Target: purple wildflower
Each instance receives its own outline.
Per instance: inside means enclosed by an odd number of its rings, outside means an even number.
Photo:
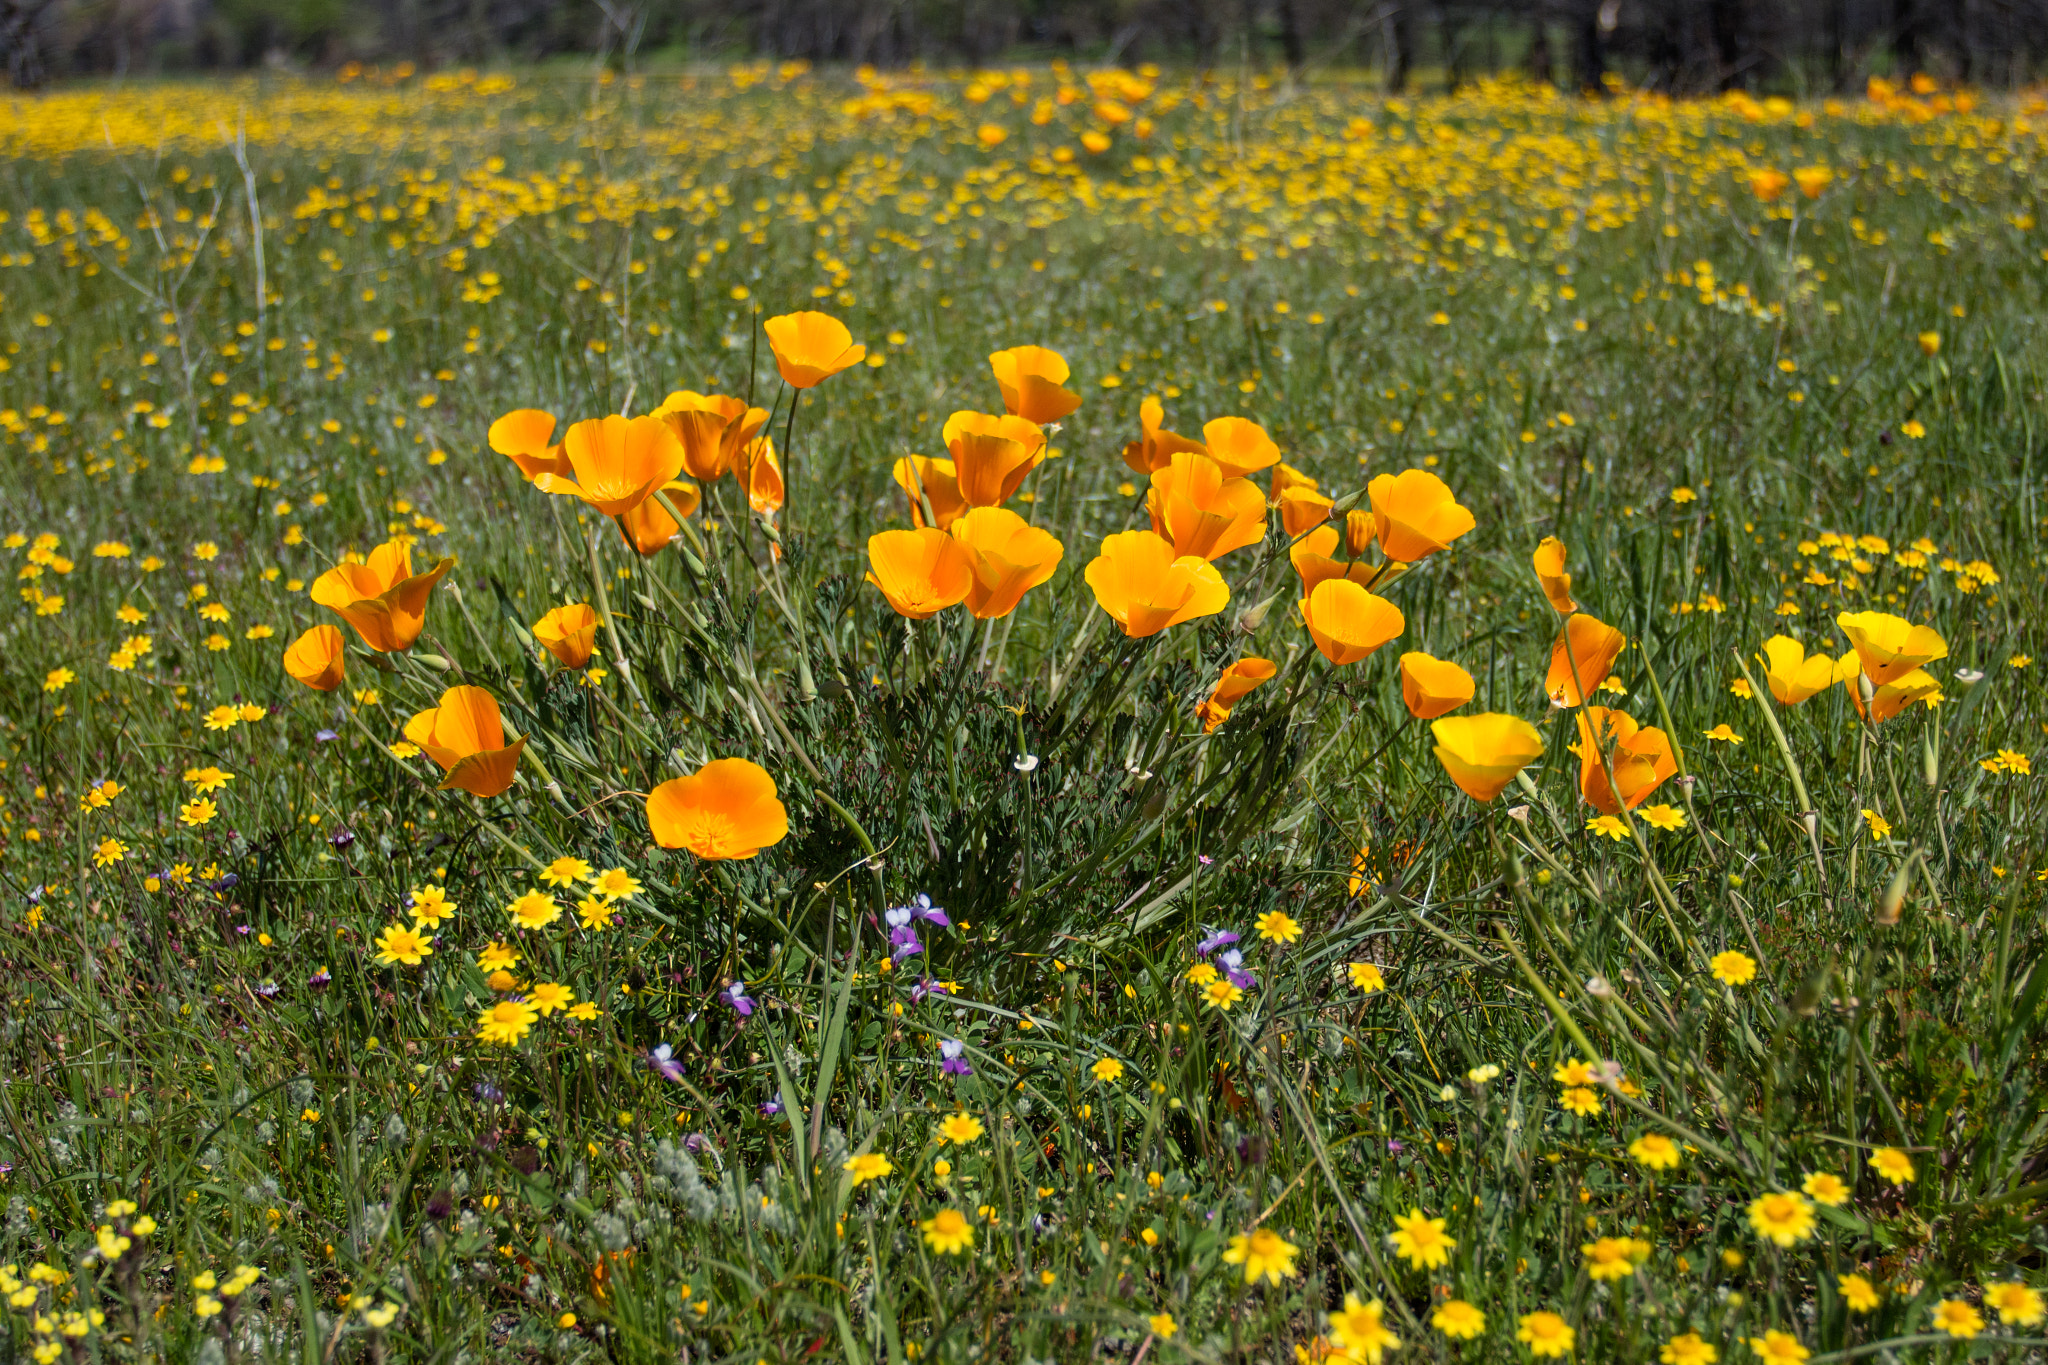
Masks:
[[[1197,946],[1198,955],[1205,958],[1217,949],[1239,941],[1241,936],[1233,931],[1221,930],[1200,941]]]
[[[1242,953],[1234,948],[1220,954],[1217,959],[1229,981],[1243,991],[1257,986],[1257,977],[1242,968]]]
[[[328,968],[323,965],[308,977],[308,985],[315,990],[321,990],[331,984],[332,978]]]
[[[784,1107],[780,1091],[774,1096],[758,1105],[758,1110],[762,1117],[770,1117],[783,1113]]]
[[[890,935],[891,957],[900,961],[923,952],[924,948],[918,937],[914,927],[906,924],[891,929]]]
[[[346,828],[337,829],[327,840],[336,851],[343,851],[351,847],[356,840],[355,834]]]
[[[331,742],[339,738],[338,732],[324,728],[316,731],[314,738],[317,743],[324,743]]]
[[[680,1083],[684,1075],[684,1068],[681,1062],[674,1058],[671,1045],[663,1043],[656,1046],[647,1057],[647,1065],[670,1081]]]
[[[942,1056],[941,1069],[942,1074],[957,1076],[970,1076],[975,1073],[964,1058],[965,1045],[962,1041],[955,1039],[942,1040],[940,1047]]]
[[[727,987],[719,993],[719,1000],[728,1005],[743,1018],[751,1016],[755,1008],[755,1002],[746,995],[743,980],[736,979]]]
[[[911,995],[913,1003],[921,1003],[931,995],[945,995],[953,993],[953,988],[944,983],[927,978],[920,979],[912,988]]]

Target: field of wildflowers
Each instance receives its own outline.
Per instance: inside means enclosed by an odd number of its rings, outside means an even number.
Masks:
[[[835,74],[764,65],[622,77],[344,70],[333,80],[78,88],[0,102],[0,551],[16,590],[0,626],[0,1336],[9,1359],[52,1361],[1730,1361],[2040,1358],[2048,1168],[2041,668],[2046,102],[1878,80],[1855,100],[1574,100],[1516,84],[1403,100],[1329,73],[1309,81],[1054,67]]]

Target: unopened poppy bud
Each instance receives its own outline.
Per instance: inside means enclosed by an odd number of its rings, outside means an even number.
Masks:
[[[1910,861],[1898,868],[1890,880],[1880,902],[1875,920],[1878,925],[1889,927],[1899,923],[1904,900],[1910,884]]]
[[[1360,509],[1354,509],[1346,513],[1344,526],[1347,553],[1354,558],[1362,554],[1375,538],[1376,527],[1372,514]]]
[[[450,661],[445,656],[421,652],[412,656],[417,662],[436,671],[445,672],[449,670],[451,666]]]
[[[1599,1000],[1608,1000],[1614,998],[1615,992],[1610,982],[1604,976],[1594,975],[1585,984],[1586,992]]]
[[[1275,594],[1247,609],[1238,617],[1237,630],[1246,635],[1251,635],[1261,627],[1275,601],[1279,599],[1279,594]]]

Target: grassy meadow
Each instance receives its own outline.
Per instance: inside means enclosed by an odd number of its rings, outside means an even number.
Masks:
[[[0,559],[14,583],[0,641],[0,1356],[16,1361],[1353,1362],[2016,1360],[2048,1356],[2048,1108],[2042,671],[2047,102],[1902,82],[1839,101],[1575,99],[1512,83],[1388,100],[1366,78],[1051,68],[881,74],[756,65],[636,74],[361,71],[301,80],[83,86],[0,100]]]

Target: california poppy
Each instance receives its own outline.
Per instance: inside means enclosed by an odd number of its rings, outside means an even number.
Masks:
[[[557,418],[541,410],[523,409],[508,413],[496,420],[489,429],[487,439],[492,450],[513,460],[529,482],[542,473],[567,473],[569,465],[561,456],[559,445],[550,442]]]
[[[1381,550],[1390,560],[1411,564],[1446,548],[1453,541],[1473,529],[1475,521],[1470,511],[1457,503],[1451,490],[1435,475],[1425,470],[1411,469],[1396,475],[1381,474],[1370,481],[1367,489]]]
[[[965,549],[947,531],[926,527],[913,530],[888,530],[870,536],[868,543],[870,570],[865,580],[879,588],[897,614],[916,620],[926,619],[966,599],[977,583],[973,563]]]
[[[461,685],[445,690],[437,707],[415,714],[404,726],[404,737],[425,752],[446,774],[440,790],[461,789],[480,797],[495,796],[510,788],[525,738],[506,745],[498,703],[490,693],[479,687]]]
[[[1140,474],[1150,474],[1166,465],[1174,454],[1184,451],[1207,452],[1202,443],[1163,429],[1163,406],[1158,398],[1147,396],[1140,404],[1141,439],[1124,446],[1124,458],[1127,465]]]
[[[1343,522],[1345,549],[1348,557],[1355,559],[1363,554],[1377,536],[1377,522],[1369,512],[1354,508],[1345,514]]]
[[[1280,512],[1283,528],[1290,538],[1298,537],[1327,520],[1335,502],[1314,489],[1296,486],[1287,488],[1278,495],[1277,506]]]
[[[1568,616],[1578,609],[1571,595],[1571,576],[1565,569],[1567,550],[1563,542],[1555,537],[1544,537],[1532,557],[1532,565],[1544,595],[1553,609],[1560,614]]]
[[[1212,564],[1196,556],[1177,556],[1170,542],[1148,530],[1130,530],[1103,538],[1100,555],[1088,565],[1083,575],[1103,609],[1117,621],[1129,638],[1146,638],[1176,624],[1222,611],[1231,598],[1228,586]]]
[[[1353,582],[1342,578],[1323,581],[1300,604],[1304,620],[1317,647],[1333,664],[1344,666],[1362,660],[1399,635],[1406,626],[1402,613],[1391,603]]]
[[[769,417],[767,410],[747,406],[743,400],[722,395],[707,395],[684,390],[671,393],[652,415],[665,419],[684,450],[684,470],[697,480],[711,482],[730,469],[739,450],[758,433]]]
[[[680,530],[679,524],[651,494],[646,500],[616,519],[623,537],[642,557],[658,554]],[[686,519],[700,506],[701,495],[697,485],[677,479],[658,490]]]
[[[330,624],[321,624],[312,627],[295,639],[284,652],[283,663],[288,674],[313,690],[324,692],[334,690],[344,679],[344,638],[338,628]]]
[[[1290,561],[1301,579],[1303,596],[1309,596],[1324,580],[1345,579],[1365,585],[1375,583],[1379,572],[1373,564],[1353,558],[1337,558],[1341,532],[1332,524],[1317,527],[1292,545],[1289,551]]]
[[[586,664],[592,655],[599,618],[589,604],[575,603],[551,609],[533,628],[532,634],[545,650],[566,668],[579,668]]]
[[[744,860],[781,841],[788,832],[787,814],[770,773],[742,757],[709,761],[694,774],[665,781],[646,798],[646,811],[652,837],[661,848],[685,848],[704,860]]]
[[[1839,613],[1835,623],[1849,639],[1861,661],[1864,673],[1876,684],[1893,682],[1933,661],[1947,657],[1948,648],[1943,638],[1930,627],[1913,624],[1898,616],[1875,612]]]
[[[1200,453],[1184,452],[1174,455],[1168,465],[1154,473],[1146,504],[1154,532],[1163,535],[1173,544],[1177,555],[1195,554],[1212,562],[1236,549],[1261,541],[1265,537],[1267,507],[1264,495],[1248,478],[1226,477],[1215,461]]]
[[[988,360],[1002,394],[1006,412],[1036,424],[1056,423],[1080,407],[1082,399],[1063,387],[1070,375],[1070,368],[1062,356],[1046,347],[1022,346],[993,353]]]
[[[781,375],[792,386],[804,390],[861,361],[866,356],[865,346],[854,344],[849,330],[835,318],[817,311],[803,311],[768,319],[764,325]]]
[[[965,600],[972,615],[982,620],[1005,617],[1016,608],[1025,592],[1049,580],[1063,558],[1063,544],[1049,533],[1026,523],[1020,515],[1003,508],[970,508],[951,525],[950,533],[965,553],[974,577]]]
[[[734,471],[746,494],[751,509],[758,515],[771,518],[783,507],[786,489],[772,440],[763,435],[750,441],[740,450],[735,460]]]
[[[1942,691],[1939,681],[1923,670],[1916,669],[1885,683],[1874,685],[1867,713],[1861,688],[1862,678],[1856,671],[1837,668],[1859,717],[1866,716],[1875,724],[1880,724],[1894,717],[1907,706],[1917,702],[1925,702],[1931,706],[1940,702]],[[1845,656],[1844,663],[1853,656]]]
[[[1605,679],[1627,639],[1622,632],[1584,613],[1576,613],[1568,617],[1556,638],[1544,688],[1553,705],[1575,707],[1584,704],[1587,695]]]
[[[1044,449],[1044,433],[1030,421],[1014,415],[995,416],[969,411],[955,411],[946,422],[941,433],[954,462],[959,492],[968,506],[998,506],[1014,495],[1031,469],[1041,460]]]
[[[655,415],[632,418],[611,415],[573,424],[564,437],[561,453],[570,466],[570,473],[543,473],[534,478],[534,487],[553,494],[575,496],[606,515],[616,516],[631,510],[679,475],[685,458],[682,445],[667,422]]]
[[[1315,478],[1281,461],[1273,466],[1270,480],[1269,503],[1278,508],[1284,495],[1291,490],[1302,489],[1312,493],[1319,490],[1319,483]]]
[[[1542,738],[1536,728],[1520,717],[1496,713],[1484,713],[1471,716],[1452,716],[1434,721],[1430,729],[1437,742],[1433,752],[1454,782],[1471,797],[1484,803],[1495,799],[1522,768],[1543,754]]]
[[[1595,705],[1584,708],[1577,717],[1579,741],[1572,747],[1581,759],[1580,786],[1585,800],[1602,814],[1617,815],[1623,805],[1633,809],[1676,772],[1676,761],[1666,732],[1654,727],[1642,727],[1626,713]],[[1608,745],[1614,780],[1610,788],[1600,747]]]
[[[1824,690],[1836,680],[1836,660],[1823,652],[1808,656],[1801,642],[1783,635],[1776,635],[1765,641],[1763,647],[1766,666],[1766,681],[1773,696],[1779,704],[1787,706],[1797,705]]]
[[[1411,651],[1401,655],[1400,664],[1403,701],[1410,713],[1418,719],[1430,720],[1454,710],[1469,702],[1475,694],[1475,684],[1470,674],[1456,663],[1437,659],[1420,651]]]
[[[423,629],[425,604],[432,589],[455,563],[454,558],[443,558],[427,574],[412,575],[409,545],[393,540],[372,551],[364,563],[341,563],[316,578],[310,592],[311,600],[336,612],[353,627],[370,648],[385,653],[409,649]]]
[[[1226,476],[1242,477],[1279,463],[1280,449],[1260,425],[1242,417],[1226,416],[1209,421],[1203,428],[1204,445],[1208,454],[1223,470]]]
[[[1227,720],[1235,706],[1242,698],[1277,675],[1277,667],[1273,661],[1257,656],[1248,656],[1238,660],[1223,670],[1207,699],[1197,706],[1197,717],[1203,721],[1204,733],[1211,733]]]
[[[939,528],[948,528],[968,507],[960,492],[955,463],[949,459],[930,458],[912,455],[897,459],[891,474],[909,501],[912,522],[920,527],[926,524],[924,509],[917,498],[920,484]]]
[[[1752,192],[1760,202],[1773,203],[1791,182],[1787,174],[1772,168],[1757,168],[1749,171],[1746,176]]]

